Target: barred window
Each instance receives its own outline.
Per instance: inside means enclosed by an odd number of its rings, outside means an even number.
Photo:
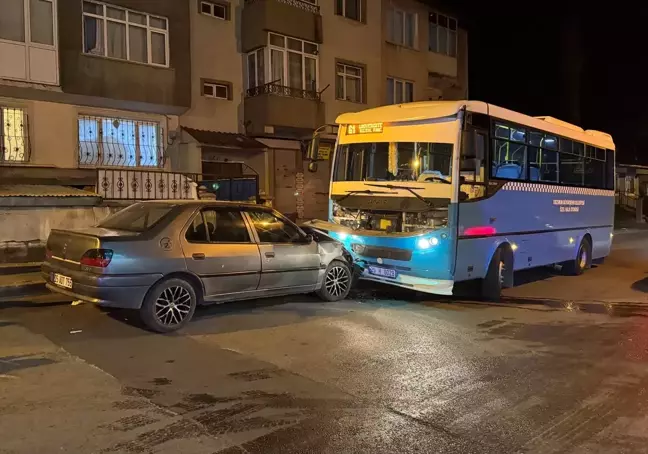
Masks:
[[[27,124],[27,115],[24,109],[18,108],[0,107],[0,163],[25,162],[29,162],[29,134]]]
[[[108,117],[104,117],[81,115],[78,119],[79,141],[79,163],[84,166],[123,167],[161,167],[163,149],[162,130],[158,122]]]

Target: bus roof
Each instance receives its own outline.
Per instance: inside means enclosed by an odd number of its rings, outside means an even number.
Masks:
[[[440,118],[455,115],[465,106],[468,111],[490,115],[494,117],[558,135],[610,150],[616,150],[612,137],[608,134],[592,130],[585,130],[575,125],[550,117],[533,117],[480,101],[473,101],[461,100],[459,101],[433,101],[415,102],[378,107],[356,112],[342,114],[337,117],[336,124],[392,123],[418,121],[433,118]]]

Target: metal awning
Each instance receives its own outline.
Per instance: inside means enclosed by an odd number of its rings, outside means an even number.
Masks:
[[[214,148],[227,149],[232,150],[265,151],[266,147],[263,143],[242,134],[195,129],[186,127],[181,128],[194,139],[200,146]]]

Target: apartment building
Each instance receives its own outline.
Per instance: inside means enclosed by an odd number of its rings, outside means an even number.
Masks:
[[[192,69],[192,108],[179,120],[183,127],[182,148],[178,150],[178,168],[206,173],[221,173],[225,176],[258,174],[260,190],[275,208],[299,218],[326,217],[330,166],[321,165],[316,175],[304,171],[303,149],[315,129],[332,124],[340,113],[359,110],[390,103],[435,99],[458,99],[467,97],[467,35],[454,16],[415,0],[191,0]],[[326,128],[329,140],[323,142],[320,155],[328,158],[334,142],[334,128]]]
[[[0,240],[42,239],[54,227],[71,218],[65,210],[54,211],[37,220],[32,212],[16,209],[16,205],[43,206],[45,211],[54,206],[74,207],[94,205],[99,197],[113,199],[136,199],[155,198],[153,194],[163,194],[168,198],[179,196],[184,187],[167,175],[161,179],[162,171],[169,169],[168,151],[176,143],[179,118],[191,105],[191,72],[189,22],[189,2],[174,0],[143,1],[133,0],[111,0],[107,2],[88,0],[3,0],[0,15],[0,193]]]

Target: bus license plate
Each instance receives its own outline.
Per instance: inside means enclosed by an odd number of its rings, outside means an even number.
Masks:
[[[371,265],[368,269],[370,274],[383,277],[391,278],[393,279],[397,277],[397,273],[395,270],[391,269],[383,268],[372,266]]]
[[[73,280],[69,277],[65,276],[55,273],[53,277],[53,281],[55,285],[65,288],[72,289],[73,285]]]

